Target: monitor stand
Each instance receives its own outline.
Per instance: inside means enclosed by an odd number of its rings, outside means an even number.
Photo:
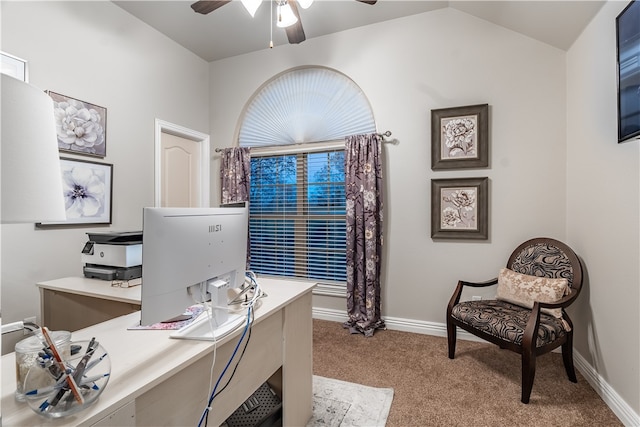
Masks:
[[[212,341],[221,339],[233,332],[246,322],[246,314],[239,314],[229,313],[228,309],[217,307],[207,309],[209,313],[216,318],[211,320],[214,326],[213,335],[209,321],[209,317],[206,310],[199,314],[194,321],[180,329],[175,331],[170,334],[170,338]]]

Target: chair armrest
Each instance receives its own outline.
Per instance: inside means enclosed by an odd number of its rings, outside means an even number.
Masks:
[[[451,298],[447,307],[447,318],[451,315],[452,310],[455,305],[458,304],[463,290],[464,286],[479,287],[485,287],[497,284],[498,279],[496,278],[483,282],[470,282],[459,280],[457,284],[456,288]]]
[[[524,350],[536,349],[536,343],[540,321],[540,314],[542,308],[552,309],[557,308],[563,308],[562,312],[563,316],[560,320],[564,323],[566,330],[571,330],[573,327],[571,320],[563,309],[571,304],[577,296],[573,291],[571,294],[567,295],[555,303],[550,303],[538,301],[534,302],[524,333],[522,344]]]
[[[497,284],[498,283],[498,279],[497,278],[493,278],[493,279],[482,282],[471,282],[459,280],[461,281],[457,282],[463,286],[480,287],[485,287]]]

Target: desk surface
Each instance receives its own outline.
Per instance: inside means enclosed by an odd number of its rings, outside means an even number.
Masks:
[[[141,286],[134,286],[126,288],[111,285],[111,281],[100,280],[83,277],[68,277],[39,283],[37,285],[40,289],[44,289],[104,299],[140,305],[141,301]]]
[[[94,336],[110,354],[112,368],[111,377],[107,387],[96,403],[81,412],[62,419],[52,420],[37,415],[24,403],[17,403],[14,398],[15,384],[15,354],[11,353],[2,357],[2,422],[4,426],[24,425],[31,426],[90,425],[102,419],[116,409],[133,400],[190,364],[212,352],[214,347],[209,342],[169,339],[170,331],[156,330],[126,330],[138,322],[141,314],[137,312],[73,332],[72,341],[89,340]],[[269,296],[261,300],[261,304],[255,311],[255,324],[311,291],[314,285],[292,281],[267,279],[263,278],[258,281]],[[236,339],[242,331],[238,330],[217,342],[219,346]]]

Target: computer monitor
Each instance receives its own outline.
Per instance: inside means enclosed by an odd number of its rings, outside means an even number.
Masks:
[[[239,288],[244,284],[245,278],[248,224],[248,209],[236,207],[202,208],[148,208],[143,208],[142,282],[141,325],[148,325],[180,318],[188,307],[211,298],[211,306],[226,306],[227,288]],[[179,338],[202,338],[202,334],[211,336],[206,327],[191,334],[177,334]]]

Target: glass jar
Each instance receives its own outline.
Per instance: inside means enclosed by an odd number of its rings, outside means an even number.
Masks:
[[[39,354],[47,346],[41,331],[37,329],[33,335],[22,340],[15,345],[16,377],[16,386],[15,397],[17,401],[25,401],[24,390],[24,381],[30,368],[35,364]],[[65,331],[51,331],[49,333],[53,342],[60,355],[63,360],[69,358],[71,351],[70,347],[71,339],[71,332]]]

